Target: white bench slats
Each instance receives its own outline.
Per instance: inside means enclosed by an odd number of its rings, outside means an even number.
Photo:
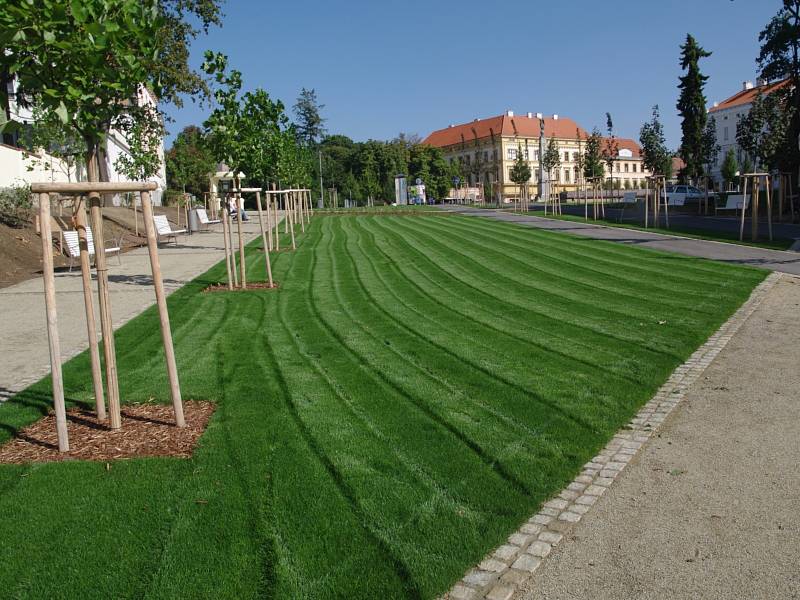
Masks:
[[[164,215],[154,215],[153,218],[157,233],[158,236],[169,238],[174,238],[176,245],[177,243],[177,234],[186,233],[186,229],[173,230],[166,216]]]
[[[222,223],[220,219],[209,220],[206,210],[202,208],[197,208],[196,213],[200,224],[208,226],[210,225]]]
[[[750,195],[745,196],[742,194],[730,194],[727,198],[726,205],[723,207],[718,207],[717,211],[718,210],[740,210],[744,207],[747,210]]]
[[[80,259],[80,244],[79,235],[77,230],[66,230],[62,232],[67,247],[70,260],[70,264],[69,268],[71,271],[73,264],[73,259]],[[87,249],[89,256],[95,256],[95,249],[92,230],[87,225],[86,229],[87,243]],[[106,253],[116,253],[121,265],[121,247],[116,246],[104,248]]]

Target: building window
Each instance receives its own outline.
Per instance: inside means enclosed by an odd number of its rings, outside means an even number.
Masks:
[[[565,162],[569,162],[570,160],[570,156],[569,152],[564,152],[564,160]]]
[[[496,161],[498,158],[498,154],[497,149],[493,149],[492,153],[493,159],[494,160]]]
[[[618,174],[620,171],[620,165],[621,164],[617,163],[615,165],[615,170]]]
[[[634,163],[632,165],[632,172],[635,173],[637,172],[637,165],[638,164]]]
[[[625,163],[624,166],[624,172],[627,173],[629,172],[629,163]]]
[[[488,151],[484,151],[484,161],[487,162],[488,162]]]
[[[728,141],[729,137],[729,130],[727,126],[725,126],[723,132],[723,137],[724,141]]]
[[[564,169],[564,182],[566,183],[570,183],[570,173],[569,169]]]
[[[508,148],[507,151],[507,159],[510,160],[515,160],[517,156],[517,149],[513,148]]]
[[[573,162],[578,162],[579,157],[579,153],[577,152],[573,152]]]
[[[480,153],[481,152],[477,151],[475,153],[475,162],[478,163],[480,162]]]

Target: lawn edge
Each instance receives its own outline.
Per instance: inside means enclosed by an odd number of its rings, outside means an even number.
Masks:
[[[619,429],[598,455],[584,465],[579,475],[560,492],[548,501],[503,544],[487,555],[445,594],[441,596],[442,600],[509,600],[525,584],[532,580],[541,563],[559,543],[567,532],[587,514],[600,496],[604,494],[638,452],[660,429],[665,420],[683,400],[690,385],[698,379],[781,278],[783,273],[773,272],[754,288],[749,297],[686,361],[677,367],[656,393],[625,426]]]

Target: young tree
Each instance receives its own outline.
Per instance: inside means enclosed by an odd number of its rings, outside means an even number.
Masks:
[[[88,179],[96,182],[99,178],[97,159],[99,148],[111,127],[139,122],[144,127],[155,124],[145,122],[153,118],[153,113],[131,104],[129,99],[138,97],[141,85],[149,85],[158,94],[162,89],[160,81],[154,77],[155,58],[162,49],[157,43],[164,21],[159,3],[154,0],[86,0],[65,5],[53,2],[11,3],[0,12],[0,48],[0,70],[16,77],[19,97],[71,127],[84,140]]]
[[[639,139],[642,149],[643,167],[655,175],[663,175],[668,176],[668,171],[671,171],[671,156],[666,146],[666,142],[662,124],[660,118],[659,108],[656,104],[652,110],[652,119],[641,126]]]
[[[704,164],[705,168],[704,172],[705,176],[710,177],[711,172],[719,157],[720,147],[717,143],[716,126],[716,118],[712,115],[707,121],[703,136],[703,155],[705,162]]]
[[[784,120],[786,127],[785,144],[782,151],[781,169],[795,173],[800,165],[800,149],[798,145],[800,138],[800,0],[783,0],[783,6],[760,33],[759,38],[761,45],[757,63],[761,71],[761,77],[768,81],[788,80],[788,84],[771,93],[778,95],[779,104],[785,111]]]
[[[273,101],[267,92],[259,88],[251,92],[247,92],[242,98],[242,111],[239,128],[243,148],[242,169],[252,183],[258,187],[265,187],[270,183],[278,180],[277,166],[282,152],[289,152],[283,134],[290,126],[289,120],[284,111],[284,105],[280,100]]]
[[[517,155],[514,163],[510,171],[510,180],[519,186],[520,190],[520,202],[522,199],[522,186],[528,183],[531,177],[531,170],[522,148],[521,145],[518,145]]]
[[[614,174],[613,167],[614,163],[618,157],[619,151],[619,146],[614,134],[613,123],[611,115],[608,111],[606,114],[607,126],[607,136],[603,150],[603,159],[607,166],[611,184],[609,189],[614,189]]]
[[[302,143],[308,146],[316,146],[321,140],[325,133],[324,124],[325,120],[320,114],[325,105],[319,103],[314,89],[309,89],[303,87],[293,108],[296,119],[295,126],[298,138]]]
[[[176,136],[171,148],[165,154],[166,169],[168,186],[180,189],[184,192],[200,196],[208,189],[209,181],[209,176],[215,169],[216,163],[207,146],[204,132],[197,126],[188,126]]]
[[[737,124],[736,138],[738,143],[747,154],[755,159],[761,167],[767,170],[779,169],[787,170],[792,167],[790,158],[791,154],[789,148],[793,145],[789,139],[791,122],[793,118],[794,108],[786,105],[786,98],[780,94],[774,93],[759,95],[753,102],[749,111]]]
[[[162,122],[155,106],[144,105],[133,108],[133,112],[124,113],[117,121],[116,127],[122,132],[130,150],[129,154],[121,154],[114,163],[117,170],[131,180],[145,180],[159,173],[162,165],[161,157],[159,152],[163,138],[164,130]]]
[[[745,152],[744,160],[741,171],[741,175],[754,172],[754,168],[755,168],[749,155]]]
[[[684,172],[685,177],[694,182],[703,174],[703,169],[707,161],[704,155],[704,147],[703,138],[707,120],[706,101],[703,89],[708,77],[702,74],[699,67],[699,60],[712,55],[698,45],[694,37],[687,33],[686,41],[681,47],[681,68],[687,73],[679,78],[680,95],[677,104],[677,108],[682,119],[682,138],[679,154],[686,165]]]
[[[587,139],[585,155],[584,156],[584,177],[591,178],[602,177],[604,172],[603,166],[602,143],[602,136],[596,127]]]
[[[542,159],[542,163],[550,179],[554,171],[559,169],[561,165],[561,156],[559,148],[555,138],[551,137],[548,141],[545,153]]]
[[[582,135],[580,129],[576,127],[576,139],[578,143],[578,148],[577,155],[575,159],[576,179],[576,183],[580,183],[580,179],[584,176],[585,163],[585,159],[582,146]]]
[[[731,146],[728,150],[725,156],[721,169],[721,175],[726,189],[730,189],[737,180],[738,178],[737,174],[739,167],[734,150]]]

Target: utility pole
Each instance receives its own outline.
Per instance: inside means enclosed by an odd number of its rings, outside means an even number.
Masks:
[[[324,207],[323,185],[322,168],[322,164],[321,149],[318,149],[319,163],[320,192],[320,198],[318,204],[318,209],[323,209]]]

